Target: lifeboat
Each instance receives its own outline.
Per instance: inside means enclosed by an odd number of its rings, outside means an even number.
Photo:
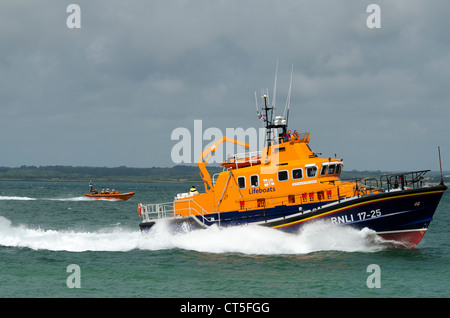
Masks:
[[[125,201],[129,200],[135,193],[133,192],[120,193],[113,190],[111,193],[108,189],[106,192],[102,191],[102,193],[98,193],[94,188],[91,181],[89,185],[89,186],[89,193],[84,195],[86,196],[86,197],[94,199],[105,199]]]
[[[372,230],[379,236],[395,245],[410,248],[416,246],[425,234],[444,192],[447,188],[442,179],[439,185],[425,185],[424,175],[430,170],[424,170],[383,175],[378,178],[355,180],[341,180],[340,175],[344,165],[342,159],[335,157],[323,157],[312,151],[309,145],[311,135],[307,133],[291,134],[287,127],[287,118],[273,115],[274,107],[269,107],[268,94],[264,94],[262,112],[266,130],[265,145],[260,153],[245,152],[241,154],[228,156],[221,166],[225,169],[212,179],[206,168],[208,161],[221,143],[230,142],[248,149],[249,145],[227,137],[223,137],[203,152],[198,165],[205,189],[203,193],[192,195],[177,195],[173,202],[161,203],[139,204],[139,216],[143,219],[139,225],[141,230],[149,230],[163,218],[175,227],[201,229],[213,226],[225,227],[252,224],[295,233],[306,224],[319,220],[340,226],[347,226],[359,229],[368,228]]]
[[[135,193],[133,192],[129,192],[125,193],[119,193],[99,194],[95,194],[93,193],[85,194],[86,197],[94,199],[109,199],[116,200],[125,201],[131,198]]]

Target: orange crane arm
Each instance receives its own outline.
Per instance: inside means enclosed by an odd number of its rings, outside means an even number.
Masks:
[[[214,153],[219,145],[225,142],[230,142],[247,148],[251,147],[247,144],[224,136],[222,138],[215,142],[212,146],[207,149],[202,153],[200,159],[199,157],[198,166],[200,171],[200,175],[205,183],[205,190],[207,190],[206,184],[208,185],[210,189],[213,189],[211,178],[210,174],[209,173],[206,168],[206,166],[208,162],[212,156],[212,153]]]

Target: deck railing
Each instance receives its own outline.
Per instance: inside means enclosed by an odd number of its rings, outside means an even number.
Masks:
[[[424,179],[424,175],[431,170],[423,170],[419,171],[405,172],[390,174],[385,174],[380,177],[380,187],[386,187],[387,191],[391,191],[393,189],[402,189],[400,190],[411,189],[422,188],[425,184]]]
[[[184,200],[177,200],[177,203],[188,203],[188,207],[180,209],[174,209],[174,202],[151,204],[139,204],[140,211],[143,218],[143,222],[149,222],[153,219],[169,218],[170,217],[176,216],[178,212],[188,211],[188,216],[199,216],[202,223],[209,222],[218,222],[220,225],[220,213],[218,213],[218,218],[217,220],[212,217],[205,216],[211,212],[207,211],[191,198],[187,198]]]

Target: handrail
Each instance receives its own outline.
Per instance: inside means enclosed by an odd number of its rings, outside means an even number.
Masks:
[[[167,210],[166,207],[171,206],[173,206],[173,203],[169,202],[168,203],[148,204],[139,204],[138,207],[139,211],[142,216],[144,222],[148,222],[152,219],[159,218],[165,218],[167,217],[167,213],[171,211],[169,210],[171,209]],[[151,217],[151,215],[156,215],[156,217]]]
[[[400,188],[403,190],[408,187],[413,188],[419,188],[423,187],[424,183],[424,178],[423,176],[431,170],[418,170],[420,171],[402,172],[390,174],[385,174],[380,177],[380,183],[382,188],[384,178],[385,180],[388,192],[392,189],[396,189]]]
[[[294,139],[292,139],[288,141],[284,141],[284,137],[282,136],[277,136],[273,138],[273,144],[277,144],[293,142],[294,143],[298,142],[298,143],[302,142],[305,143],[309,143],[311,135],[309,132],[305,132],[301,133],[298,133],[298,137]]]
[[[184,202],[188,202],[189,204],[188,208],[174,209],[173,202],[152,204],[139,204],[139,205],[143,219],[143,221],[148,222],[154,219],[168,218],[169,217],[175,216],[176,211],[189,211],[189,216],[192,216],[191,211],[196,212],[193,214],[202,217],[202,223],[205,224],[205,220],[209,222],[213,222],[212,218],[209,218],[204,215],[211,214],[191,198],[184,200],[178,200],[177,202],[183,203]],[[196,206],[191,206],[191,202],[195,203],[195,205],[199,208],[200,212],[194,207]],[[217,220],[220,226],[220,213],[218,213],[219,219]]]

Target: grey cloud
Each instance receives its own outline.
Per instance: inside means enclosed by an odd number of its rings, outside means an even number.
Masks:
[[[260,127],[255,115],[254,92],[273,85],[275,63],[279,60],[277,103],[280,109],[284,106],[292,62],[295,70],[289,124],[312,133],[311,147],[327,155],[342,154],[348,169],[436,169],[435,148],[441,144],[443,158],[450,156],[449,129],[446,122],[450,116],[448,84],[450,79],[450,41],[447,36],[450,5],[442,1],[377,1],[381,8],[382,29],[367,29],[365,8],[372,1],[311,1],[237,0],[75,1],[81,6],[82,29],[69,29],[65,26],[67,1],[46,0],[37,2],[22,1],[2,2],[0,8],[0,145],[3,154],[0,164],[9,166],[53,164],[127,166],[170,166],[171,132],[177,127],[193,128],[193,119],[203,119],[205,128],[217,127],[224,131],[228,127]],[[103,143],[94,142],[99,138],[108,139]]]

